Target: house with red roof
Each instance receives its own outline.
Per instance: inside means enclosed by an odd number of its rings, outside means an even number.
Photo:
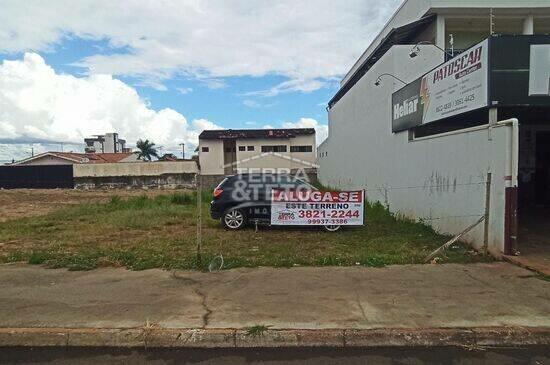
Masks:
[[[128,152],[122,153],[84,153],[62,152],[46,152],[9,164],[13,166],[47,165],[63,165],[86,164],[120,163],[125,162],[138,162],[137,153]]]

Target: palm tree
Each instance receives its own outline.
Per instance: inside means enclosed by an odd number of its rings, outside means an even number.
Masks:
[[[139,139],[136,143],[136,148],[139,150],[138,159],[142,159],[144,160],[151,161],[153,156],[154,157],[159,158],[158,153],[156,148],[155,147],[155,143],[151,142],[147,139],[145,140]]]

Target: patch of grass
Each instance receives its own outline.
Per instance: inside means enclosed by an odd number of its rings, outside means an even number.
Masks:
[[[348,227],[332,234],[316,228],[276,227],[261,227],[257,233],[252,228],[234,232],[224,230],[219,222],[211,220],[207,214],[211,193],[201,193],[203,215],[201,263],[197,262],[196,247],[196,223],[197,193],[169,193],[154,197],[140,196],[128,198],[112,197],[105,203],[86,203],[61,209],[42,216],[14,220],[0,223],[0,262],[25,262],[53,267],[64,267],[73,270],[87,270],[105,266],[126,267],[133,270],[142,270],[154,268],[171,269],[193,269],[206,270],[211,259],[220,254],[224,256],[224,269],[265,266],[276,267],[311,266],[356,266],[379,267],[398,264],[420,264],[429,253],[447,241],[448,237],[439,235],[426,225],[394,217],[382,204],[367,204],[365,212],[366,222],[365,227]],[[457,243],[440,257],[442,263],[462,263],[490,261],[490,257],[477,254],[466,246]]]
[[[256,326],[249,327],[246,332],[246,335],[250,337],[255,338],[263,337],[267,331],[268,331],[270,326],[260,325],[254,325]]]
[[[170,195],[170,202],[173,204],[177,204],[182,205],[191,204],[194,200],[192,196],[188,194],[174,194]]]

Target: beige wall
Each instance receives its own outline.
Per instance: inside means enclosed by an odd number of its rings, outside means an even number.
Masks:
[[[284,139],[245,139],[237,141],[237,159],[238,163],[237,168],[241,173],[248,169],[269,168],[283,168],[288,169],[305,168],[311,168],[316,161],[316,148],[315,135],[310,135],[306,136],[298,136],[294,138]],[[287,145],[287,153],[282,152],[275,154],[265,154],[262,156],[261,147],[267,145]],[[290,152],[290,146],[300,146],[303,145],[312,145],[312,152],[303,153],[299,152]],[[239,146],[254,146],[254,151],[239,151]],[[304,160],[305,163],[299,162]]]
[[[199,159],[201,170],[201,174],[208,175],[213,175],[224,174],[224,165],[223,144],[223,140],[200,140],[199,145]],[[210,152],[202,152],[202,147],[208,147]]]
[[[316,162],[316,145],[315,134],[304,136],[298,136],[294,138],[278,139],[240,139],[236,141],[236,147],[237,171],[244,172],[249,169],[270,168],[276,169],[277,168],[291,169],[304,168],[313,168]],[[199,157],[202,175],[213,175],[224,174],[224,165],[223,140],[201,140],[199,144]],[[266,154],[262,155],[262,151],[261,147],[267,145],[287,145],[287,153],[283,152],[276,154]],[[312,146],[312,152],[290,152],[290,146],[305,146],[307,145]],[[209,152],[202,152],[202,147],[209,147]],[[246,151],[239,151],[239,146],[244,146]],[[248,146],[254,146],[254,151],[248,151]]]
[[[179,161],[175,162],[147,162],[125,163],[90,164],[74,164],[74,177],[102,177],[125,176],[157,176],[167,174],[198,173],[198,168],[195,161]]]

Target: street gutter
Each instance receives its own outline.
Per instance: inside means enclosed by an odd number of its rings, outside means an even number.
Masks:
[[[129,348],[274,348],[297,347],[366,348],[391,347],[432,347],[451,346],[462,347],[474,350],[495,347],[544,346],[550,345],[550,327],[496,327],[474,328],[382,329],[334,329],[312,330],[288,329],[269,329],[259,335],[251,335],[247,329],[170,329],[149,327],[126,329],[98,328],[0,328],[0,347],[106,347]]]

